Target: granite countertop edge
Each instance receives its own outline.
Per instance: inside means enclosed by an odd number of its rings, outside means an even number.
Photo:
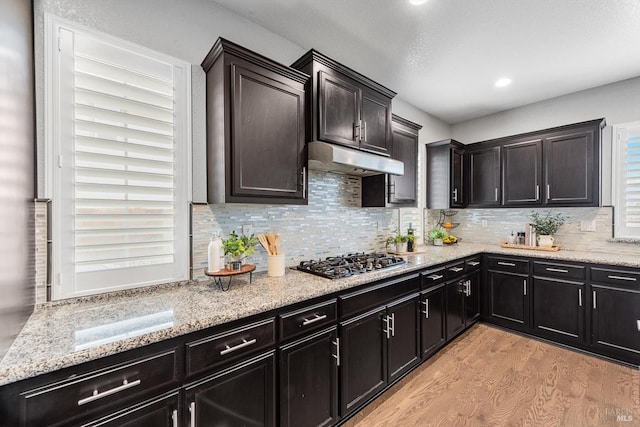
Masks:
[[[268,278],[265,273],[254,273],[252,284],[246,278],[238,280],[227,293],[207,282],[184,282],[148,288],[43,304],[36,309],[0,363],[0,386],[15,382],[184,335],[315,298],[343,291],[368,283],[426,269],[432,266],[483,253],[550,259],[565,261],[616,265],[628,267],[640,267],[640,257],[582,251],[564,251],[552,252],[503,248],[487,245],[466,243],[442,248],[429,247],[427,253],[409,256],[407,265],[339,280],[326,279],[289,269],[284,278]],[[90,313],[98,321],[110,316],[114,323],[131,315],[131,311],[121,309],[125,306],[147,308],[151,313],[162,310],[173,313],[175,320],[170,327],[81,350],[66,348],[59,343],[68,342],[75,328],[79,313]]]

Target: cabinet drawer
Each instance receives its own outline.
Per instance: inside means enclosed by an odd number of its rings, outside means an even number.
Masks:
[[[396,298],[419,290],[420,284],[420,276],[416,274],[412,276],[407,276],[388,281],[378,285],[367,288],[339,297],[341,317],[353,315],[360,313],[372,308],[380,306]]]
[[[488,256],[488,268],[494,270],[517,273],[527,274],[529,271],[529,261],[527,260],[511,258],[496,257]]]
[[[447,279],[451,279],[460,275],[465,271],[465,261],[461,261],[447,266],[446,269],[446,275]]]
[[[579,280],[586,280],[586,267],[577,265],[534,261],[533,269],[534,275],[539,275],[543,276]]]
[[[186,353],[187,375],[191,375],[228,361],[234,360],[264,348],[275,346],[275,319],[271,318],[266,320],[248,325],[229,331],[186,344]]]
[[[431,270],[421,273],[421,278],[423,286],[423,289],[427,289],[433,286],[441,283],[445,280],[446,276],[446,272],[445,267]]]
[[[294,312],[290,312],[280,316],[279,323],[281,340],[285,340],[310,331],[314,331],[337,320],[337,300],[335,299],[310,307],[306,307],[300,310]]]
[[[640,287],[640,273],[621,269],[591,267],[591,281],[604,284],[622,285],[626,287]]]
[[[68,420],[107,407],[119,402],[123,402],[135,396],[139,397],[159,387],[177,382],[177,360],[175,348],[172,350],[122,365],[117,365],[85,374],[22,393],[20,397],[22,417],[25,421],[25,425],[53,425],[64,420]]]
[[[479,269],[481,266],[481,257],[477,256],[479,257],[476,257],[465,260],[465,267],[467,271],[470,271],[474,269]]]

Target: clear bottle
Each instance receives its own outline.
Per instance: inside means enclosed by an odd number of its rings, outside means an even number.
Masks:
[[[211,273],[220,271],[223,267],[224,264],[221,264],[221,259],[224,259],[222,251],[222,244],[219,232],[215,231],[212,234],[208,247],[208,259],[207,270]]]

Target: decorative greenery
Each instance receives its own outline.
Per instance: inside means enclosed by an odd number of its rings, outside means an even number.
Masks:
[[[436,226],[429,231],[429,238],[432,240],[440,239],[444,239],[447,235],[448,237],[448,232],[440,226]]]
[[[258,243],[258,239],[253,234],[250,236],[243,235],[239,236],[233,230],[228,239],[222,241],[223,250],[225,255],[229,255],[233,257],[245,257],[250,255],[255,252],[255,247]]]
[[[530,215],[531,223],[534,228],[535,228],[538,235],[551,235],[555,234],[560,226],[565,223],[566,218],[559,212],[555,214],[551,214],[551,211],[547,211],[546,215],[543,217],[537,212],[532,211]]]

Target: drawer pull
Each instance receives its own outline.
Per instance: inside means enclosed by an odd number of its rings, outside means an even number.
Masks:
[[[516,265],[515,263],[499,261],[497,264],[499,265],[506,266],[515,267]]]
[[[465,269],[461,267],[453,267],[448,270],[455,272],[456,273],[461,271]]]
[[[434,281],[437,280],[442,279],[444,276],[436,274],[433,274],[426,277]]]
[[[553,272],[564,273],[568,273],[569,271],[565,269],[551,268],[546,268],[546,271]]]
[[[476,261],[469,261],[468,264],[473,267],[474,267],[480,264],[480,262]]]
[[[255,338],[248,341],[245,339],[243,339],[243,342],[233,347],[226,346],[226,349],[220,351],[220,355],[225,355],[230,353],[255,344],[257,341]]]
[[[632,281],[637,281],[637,279],[633,277],[629,277],[613,275],[608,275],[608,278],[611,279],[619,280]]]
[[[302,326],[306,326],[317,322],[323,320],[327,318],[327,314],[321,315],[316,314],[315,313],[314,318],[310,319],[304,318],[302,324]]]
[[[98,390],[94,390],[93,395],[82,399],[78,400],[77,404],[80,406],[100,399],[120,392],[138,385],[142,382],[139,379],[131,382],[129,382],[125,379],[121,385],[109,390],[102,392],[98,392]]]

